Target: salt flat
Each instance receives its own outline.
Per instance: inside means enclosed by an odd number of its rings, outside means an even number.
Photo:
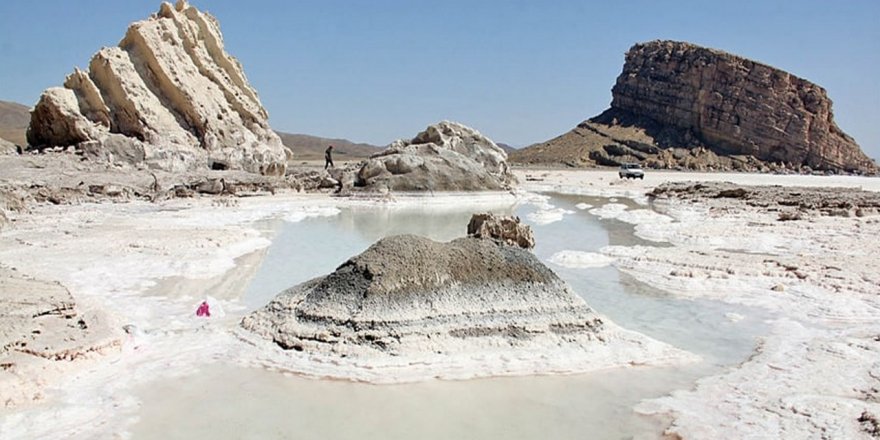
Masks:
[[[697,388],[638,405],[640,413],[671,416],[674,421],[665,433],[685,438],[764,437],[809,438],[827,434],[833,438],[867,438],[877,427],[880,351],[880,247],[875,238],[880,231],[880,218],[875,212],[864,217],[809,215],[798,221],[780,221],[779,212],[725,202],[724,198],[712,200],[679,200],[675,198],[654,203],[654,210],[641,215],[616,203],[593,209],[594,214],[635,224],[636,234],[648,240],[672,243],[672,247],[610,246],[601,250],[619,269],[672,294],[692,298],[708,298],[769,309],[773,331],[760,345],[756,355],[740,366],[724,374],[699,380]],[[581,172],[520,170],[518,174],[528,190],[625,196],[646,202],[642,194],[664,182],[731,182],[743,185],[780,185],[786,187],[829,187],[843,192],[855,189],[880,192],[880,179],[848,176],[817,176],[648,172],[645,180],[627,181],[608,171]]]
[[[490,194],[470,200],[474,208],[531,204],[535,228],[550,228],[569,216],[584,215],[632,225],[637,236],[662,245],[616,244],[591,253],[567,253],[559,257],[560,266],[585,267],[611,263],[620,271],[681,298],[709,299],[766,310],[771,331],[761,342],[757,353],[740,366],[717,371],[699,381],[694,389],[684,389],[636,405],[638,412],[672,421],[666,431],[688,438],[762,436],[808,437],[827,431],[846,438],[866,435],[863,426],[880,412],[876,400],[878,361],[878,249],[873,239],[880,230],[878,216],[834,217],[815,215],[800,221],[778,222],[777,214],[749,208],[670,199],[650,204],[644,193],[665,181],[727,181],[744,184],[880,189],[880,179],[839,176],[783,176],[649,172],[644,181],[621,181],[613,171],[516,170],[522,186],[516,194]],[[247,357],[247,350],[229,330],[246,307],[231,298],[221,298],[229,317],[207,323],[192,319],[194,307],[208,292],[243,290],[259,269],[274,233],[271,223],[339,215],[340,205],[389,208],[425,204],[405,197],[344,201],[325,196],[289,193],[256,198],[172,200],[160,203],[88,204],[60,207],[43,204],[15,217],[14,226],[0,233],[0,264],[39,280],[59,282],[68,289],[83,313],[100,312],[108,316],[122,345],[51,371],[29,371],[32,402],[18,400],[1,415],[0,430],[12,438],[47,435],[60,430],[73,435],[115,432],[113,426],[130,426],[138,404],[130,389],[159,380],[195,374],[202,362]],[[544,192],[612,198],[592,206],[555,207]],[[431,199],[434,210],[461,206],[461,195]],[[98,414],[105,414],[97,431],[87,423]]]

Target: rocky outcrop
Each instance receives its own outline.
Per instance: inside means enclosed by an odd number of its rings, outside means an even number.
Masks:
[[[218,22],[211,16],[201,12],[181,0],[174,6],[164,2],[156,15],[131,25],[118,47],[102,48],[92,59],[87,72],[77,69],[64,81],[64,86],[47,89],[33,110],[27,136],[30,147],[76,146],[90,152],[90,156],[118,162],[143,162],[154,169],[177,170],[208,167],[215,169],[237,169],[269,175],[284,174],[288,151],[268,125],[268,116],[255,91],[249,84],[238,61],[225,52]]]
[[[248,331],[243,337],[266,345],[270,365],[308,374],[381,382],[414,380],[435,377],[461,378],[487,375],[585,371],[632,362],[665,362],[682,354],[672,348],[622,330],[598,317],[569,287],[529,251],[493,240],[465,237],[444,244],[414,235],[385,237],[329,274],[284,291],[265,307],[245,317],[240,325]]]
[[[682,42],[654,41],[633,46],[627,54],[624,68],[612,91],[613,98],[610,110],[581,124],[571,132],[552,140],[511,155],[511,161],[529,163],[556,162],[574,166],[613,165],[628,162],[640,162],[652,167],[667,168],[763,171],[782,170],[872,173],[877,171],[876,164],[864,154],[854,140],[843,132],[834,122],[831,101],[823,88],[791,74],[760,63],[720,51]]]
[[[358,171],[355,186],[373,190],[414,191],[456,191],[501,190],[507,188],[512,182],[513,178],[508,169],[506,153],[491,140],[472,128],[453,122],[443,121],[428,128],[409,141],[399,140],[393,143],[385,150],[372,156]]]
[[[532,249],[535,245],[535,241],[530,226],[521,223],[519,217],[499,216],[491,213],[473,214],[467,228],[468,235],[477,238],[483,238],[497,240],[507,245],[520,247],[526,249]]]
[[[822,87],[778,69],[727,53],[680,42],[656,41],[634,46],[627,54],[624,68],[612,91],[612,107],[693,133],[696,137],[714,150],[731,154],[748,154],[765,161],[806,165],[813,168],[851,171],[862,170],[873,165],[851,137],[842,132],[833,120],[832,103]]]

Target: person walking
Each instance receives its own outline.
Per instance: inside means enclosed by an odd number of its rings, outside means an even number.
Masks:
[[[331,154],[333,147],[331,144],[325,151],[325,165],[324,169],[326,170],[329,167],[334,167],[334,165]]]

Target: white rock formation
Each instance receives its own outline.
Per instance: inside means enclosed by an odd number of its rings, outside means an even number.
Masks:
[[[570,373],[630,365],[660,365],[694,360],[693,356],[645,336],[622,329],[600,317],[556,275],[527,250],[491,239],[468,237],[441,244],[415,235],[385,237],[361,254],[350,259],[331,274],[297,285],[279,294],[272,302],[242,319],[241,337],[264,349],[261,361],[269,366],[308,375],[359,380],[380,383],[413,381],[436,377],[456,379],[496,375]]]
[[[217,20],[180,0],[175,6],[164,2],[156,15],[131,25],[118,47],[103,48],[93,56],[87,73],[78,69],[67,77],[64,86],[47,89],[33,110],[27,137],[32,148],[77,145],[89,155],[115,161],[144,161],[151,167],[170,170],[204,167],[238,169],[269,175],[279,175],[284,173],[289,152],[268,125],[268,116],[255,91],[249,84],[238,61],[225,52]]]
[[[385,150],[372,156],[358,171],[355,186],[402,191],[454,191],[499,190],[505,189],[514,180],[508,169],[506,153],[491,140],[474,129],[455,122],[444,121],[430,126],[410,141],[400,140],[394,142]]]

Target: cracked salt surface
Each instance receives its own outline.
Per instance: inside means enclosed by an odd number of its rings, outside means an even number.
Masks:
[[[767,331],[761,310],[712,301],[675,298],[618,271],[615,267],[573,268],[550,265],[597,311],[627,329],[634,330],[702,356],[705,361],[683,367],[618,369],[583,375],[494,378],[463,381],[438,381],[380,386],[339,381],[312,380],[259,368],[249,368],[221,363],[204,363],[185,376],[152,381],[139,387],[134,395],[141,403],[135,416],[139,420],[131,432],[133,438],[385,438],[584,438],[660,437],[661,421],[636,414],[632,409],[645,399],[663,396],[674,390],[690,388],[698,378],[710,376],[745,360],[753,351],[756,339]],[[410,232],[443,241],[462,236],[474,207],[431,209],[411,207],[383,209],[344,208],[335,216],[282,224],[263,260],[232,314],[239,316],[264,304],[284,288],[329,272],[383,236]],[[614,218],[602,219],[577,208],[575,204],[608,205],[608,198],[555,195],[519,206],[495,206],[495,213],[516,213],[528,223],[536,212],[555,209],[570,211],[559,220],[535,227],[536,253],[545,263],[561,251],[596,253],[605,246],[655,245],[636,236],[633,225]]]

